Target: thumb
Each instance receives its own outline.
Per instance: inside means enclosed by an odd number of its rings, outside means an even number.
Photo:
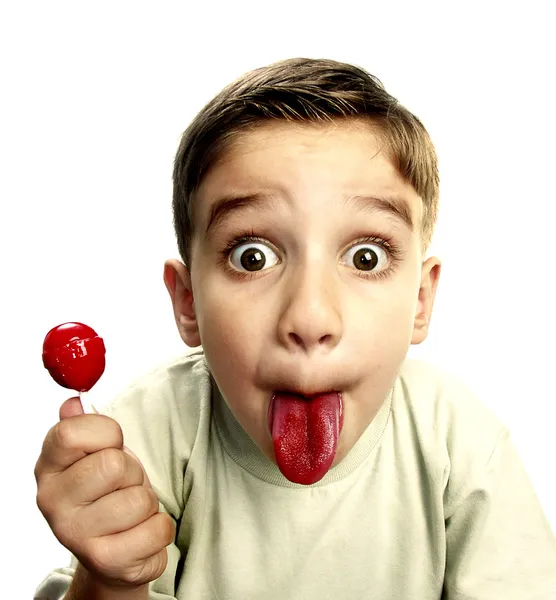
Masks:
[[[59,412],[59,418],[62,420],[84,414],[81,402],[79,397],[72,397],[65,401],[61,406]],[[134,452],[124,445],[122,450],[137,460],[143,471],[144,477],[143,485],[147,487],[152,487],[148,476],[140,460]]]
[[[76,416],[83,414],[83,409],[79,397],[72,397],[65,401],[61,406],[59,410],[59,415],[60,421],[71,417]]]

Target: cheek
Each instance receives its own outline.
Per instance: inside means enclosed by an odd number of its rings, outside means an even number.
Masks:
[[[235,373],[234,379],[252,369],[257,359],[261,354],[265,328],[264,313],[259,305],[252,305],[252,295],[233,293],[229,285],[225,286],[219,285],[217,277],[211,280],[205,279],[198,287],[199,292],[196,296],[196,313],[202,345],[211,366],[216,371],[223,369]]]
[[[358,298],[358,306],[351,308],[350,315],[356,315],[357,322],[352,325],[352,329],[359,339],[359,343],[371,348],[380,349],[382,354],[389,350],[395,351],[401,348],[407,350],[412,334],[418,291],[417,287],[411,282],[407,281],[403,282],[399,281],[394,285],[386,285],[372,289],[372,296],[364,298]]]
[[[213,339],[219,338],[222,343],[234,345],[252,341],[256,333],[260,335],[263,325],[259,308],[253,305],[252,297],[232,294],[227,289],[225,292],[214,289],[207,288],[197,313],[197,317],[202,337]]]

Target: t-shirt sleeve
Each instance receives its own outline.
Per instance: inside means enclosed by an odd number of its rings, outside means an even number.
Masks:
[[[488,463],[479,469],[475,469],[457,497],[446,510],[447,556],[443,600],[556,600],[556,540],[514,446],[505,429],[500,435]]]

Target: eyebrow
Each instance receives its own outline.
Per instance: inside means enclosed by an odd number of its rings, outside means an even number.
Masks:
[[[206,236],[211,229],[215,229],[232,213],[246,207],[254,208],[260,206],[277,205],[279,201],[277,197],[261,193],[252,193],[254,194],[225,196],[218,199],[211,208],[205,233]],[[344,205],[353,205],[360,211],[372,213],[377,211],[387,213],[401,221],[413,232],[414,226],[410,205],[402,198],[395,196],[386,196],[382,197],[376,196],[359,195],[345,198]]]
[[[254,208],[258,206],[266,206],[277,203],[276,197],[261,193],[252,193],[254,194],[225,196],[218,199],[211,208],[205,233],[207,235],[211,229],[215,229],[232,213],[238,211],[243,208],[248,207]]]
[[[408,202],[400,196],[370,196],[364,195],[362,196],[352,196],[346,199],[345,204],[354,204],[356,208],[364,212],[372,213],[376,211],[387,213],[404,223],[409,229],[411,233],[414,229],[414,223],[411,208]]]

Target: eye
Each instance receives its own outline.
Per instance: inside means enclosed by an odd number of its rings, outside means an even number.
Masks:
[[[267,246],[263,244],[250,242],[252,243],[246,243],[236,247],[232,252],[230,256],[230,261],[234,267],[240,271],[256,272],[275,265],[278,261],[277,255]]]
[[[357,270],[368,271],[382,270],[388,263],[388,256],[387,252],[381,245],[374,243],[366,243],[353,246],[346,254],[347,258],[346,262],[351,266],[350,262]]]

